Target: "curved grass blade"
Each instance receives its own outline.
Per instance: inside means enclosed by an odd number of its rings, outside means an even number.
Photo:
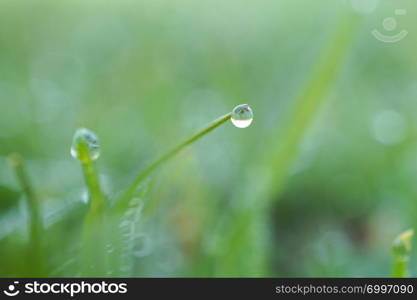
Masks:
[[[27,266],[31,266],[28,271],[30,276],[45,276],[45,265],[42,248],[43,248],[43,222],[41,213],[39,200],[33,188],[28,175],[22,158],[17,154],[11,154],[10,159],[11,163],[14,168],[18,181],[25,195],[28,210],[29,220],[29,246],[27,250],[27,260],[28,258]]]
[[[221,125],[230,119],[232,114],[230,113],[222,116],[210,123],[204,128],[188,138],[176,146],[166,153],[161,156],[147,167],[143,171],[138,174],[134,180],[117,199],[114,206],[114,211],[118,214],[122,213],[126,210],[129,205],[129,201],[134,197],[135,192],[143,181],[154,171],[159,167],[169,160],[179,152],[183,149],[202,137]]]
[[[87,188],[88,189],[89,201],[90,206],[84,221],[83,234],[81,244],[82,248],[81,259],[81,264],[82,276],[102,276],[106,274],[106,256],[105,248],[104,211],[105,196],[102,191],[97,170],[89,151],[89,147],[86,142],[81,140],[77,147],[78,155],[83,159],[80,159]]]

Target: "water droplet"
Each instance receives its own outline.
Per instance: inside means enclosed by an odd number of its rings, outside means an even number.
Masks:
[[[76,132],[74,136],[73,141],[71,148],[71,155],[82,162],[87,162],[90,160],[96,160],[100,155],[100,146],[98,138],[95,133],[89,130],[84,128],[79,128]]]
[[[251,124],[253,120],[253,112],[250,106],[246,104],[242,104],[235,107],[232,112],[231,121],[233,125],[239,128],[246,128],[251,125]]]

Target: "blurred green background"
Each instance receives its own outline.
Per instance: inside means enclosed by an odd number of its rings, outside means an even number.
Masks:
[[[104,189],[110,201],[152,160],[212,120],[230,111],[236,104],[249,103],[256,116],[251,128],[238,129],[227,123],[186,149],[153,175],[146,188],[143,212],[128,233],[129,245],[122,263],[110,276],[391,276],[391,243],[395,236],[406,229],[417,227],[417,58],[415,54],[417,41],[417,4],[411,0],[388,1],[296,0],[227,1],[155,0],[133,1],[0,1],[0,276],[28,275],[36,262],[24,259],[31,250],[28,241],[28,214],[23,195],[7,158],[10,153],[17,152],[24,157],[29,175],[42,206],[44,253],[47,276],[81,276],[77,261],[83,212],[88,206],[85,186],[80,166],[69,154],[73,134],[78,127],[86,127],[98,134],[101,144],[101,156],[97,162]],[[370,32],[375,29],[390,36],[407,29],[409,35],[395,43],[386,43],[376,39]],[[383,19],[394,16],[398,27],[384,28]],[[417,258],[414,251],[411,257],[411,275],[417,275]],[[406,9],[406,15],[395,15],[395,9]],[[327,65],[335,73],[320,72]],[[332,47],[342,54],[333,58]],[[351,19],[346,25],[339,25],[344,18]]]

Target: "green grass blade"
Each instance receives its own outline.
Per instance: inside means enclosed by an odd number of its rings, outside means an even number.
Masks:
[[[135,192],[143,181],[145,179],[155,170],[169,160],[179,152],[183,149],[199,139],[221,125],[227,121],[231,119],[231,113],[229,113],[223,116],[222,116],[210,123],[205,127],[176,146],[161,156],[152,163],[141,172],[137,176],[134,180],[117,199],[114,207],[114,211],[119,214],[124,212],[127,209],[129,202],[132,198]]]
[[[329,44],[311,78],[302,90],[304,91],[283,123],[281,136],[271,138],[271,143],[264,148],[269,149],[248,173],[249,174],[262,174],[261,177],[245,176],[241,185],[251,187],[235,194],[235,201],[240,204],[231,212],[231,216],[222,227],[228,229],[222,233],[223,238],[217,253],[220,257],[219,262],[216,268],[215,275],[222,276],[236,276],[244,274],[248,276],[268,276],[269,264],[267,252],[271,247],[269,243],[270,238],[267,225],[269,208],[273,200],[277,199],[287,180],[288,174],[298,154],[298,149],[303,139],[305,132],[326,99],[327,94],[336,81],[337,74],[345,60],[346,54],[356,33],[359,17],[350,12],[341,18],[333,35],[329,40]]]
[[[271,153],[265,157],[265,164],[272,164],[274,173],[270,176],[267,189],[269,194],[265,199],[272,200],[271,194],[277,194],[281,191],[285,184],[288,173],[298,155],[299,147],[309,126],[326,100],[329,92],[337,80],[339,72],[341,68],[356,32],[359,22],[358,16],[348,12],[348,15],[342,18],[335,32],[329,42],[328,48],[323,54],[310,80],[306,85],[303,92],[293,108],[292,112],[288,114],[286,119],[283,124],[283,134],[279,136],[271,146]]]
[[[82,242],[81,264],[82,276],[101,276],[105,275],[106,269],[105,239],[104,220],[104,209],[105,197],[102,191],[97,170],[94,162],[90,157],[87,144],[83,142],[81,142],[77,149],[79,152],[80,157],[84,157],[81,161],[84,177],[88,191],[90,207],[84,221],[83,234],[81,244]]]
[[[413,229],[410,229],[397,236],[393,243],[392,247],[393,261],[393,277],[400,278],[404,278],[409,276],[408,272],[409,262],[409,257],[412,248],[411,244],[414,233]]]
[[[113,251],[109,257],[110,259],[110,267],[113,276],[117,275],[128,276],[125,272],[120,270],[120,266],[125,263],[126,241],[123,232],[123,228],[120,227],[120,222],[122,218],[124,222],[129,219],[126,215],[128,211],[137,210],[140,205],[143,198],[137,194],[141,184],[151,173],[168,161],[183,149],[207,134],[227,121],[230,120],[232,114],[229,113],[218,118],[210,123],[202,129],[186,139],[170,150],[161,156],[143,170],[117,199],[112,210],[113,215],[109,221],[110,226],[109,231],[111,234]],[[130,200],[136,198],[135,204]]]
[[[17,179],[25,195],[29,216],[29,244],[27,256],[28,261],[26,266],[30,266],[29,274],[25,275],[36,276],[45,276],[45,269],[42,245],[43,231],[43,223],[39,200],[33,189],[22,158],[17,154],[11,154],[10,159],[11,163],[15,171]]]

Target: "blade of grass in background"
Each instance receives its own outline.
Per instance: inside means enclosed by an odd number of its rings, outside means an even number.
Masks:
[[[392,276],[398,278],[403,278],[409,276],[408,271],[409,262],[409,258],[411,251],[412,247],[411,245],[414,232],[412,229],[410,229],[397,236],[393,243],[392,247],[393,261],[393,271]]]
[[[241,185],[246,188],[235,194],[235,203],[239,203],[227,218],[226,223],[221,227],[223,239],[218,244],[215,276],[269,276],[270,265],[268,251],[272,247],[268,230],[269,215],[268,210],[273,200],[278,198],[286,183],[289,171],[298,155],[298,149],[306,131],[326,99],[327,94],[336,81],[337,74],[346,58],[346,54],[352,43],[359,21],[359,16],[350,12],[342,17],[333,35],[329,40],[329,44],[311,78],[301,90],[304,91],[292,110],[283,122],[281,135],[271,136],[270,141],[265,147],[267,151],[262,156],[262,161],[254,159],[259,164],[252,167],[245,176]]]
[[[17,179],[24,193],[28,211],[29,223],[28,221],[29,243],[29,247],[27,247],[27,260],[26,265],[27,267],[25,276],[45,276],[46,274],[43,253],[43,245],[42,241],[43,237],[43,224],[39,200],[32,186],[24,165],[22,158],[17,154],[11,154],[10,159],[11,163],[15,171]]]

